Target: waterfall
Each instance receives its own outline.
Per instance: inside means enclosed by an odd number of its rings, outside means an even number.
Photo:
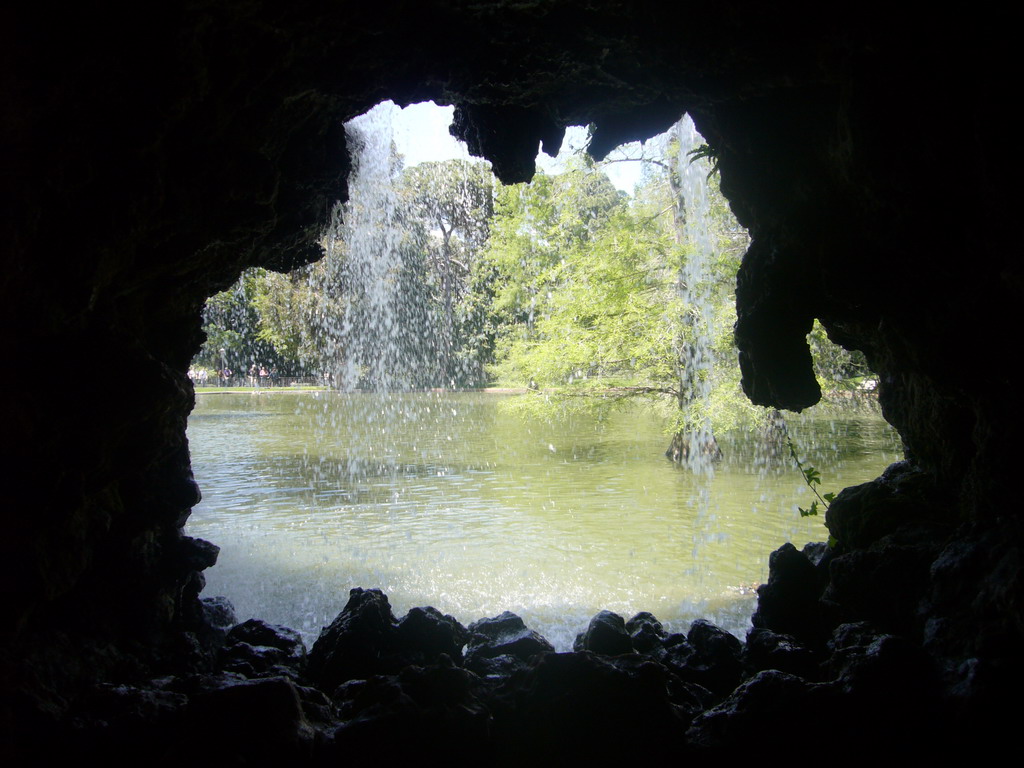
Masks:
[[[333,329],[336,386],[344,391],[363,389],[381,392],[402,391],[420,386],[429,376],[430,321],[418,268],[417,253],[405,222],[397,182],[403,163],[394,146],[393,114],[399,109],[388,101],[346,124],[346,134],[352,156],[348,203],[335,211],[335,219],[328,234],[328,252],[342,270],[338,286],[343,290],[346,302],[339,328]]]
[[[685,115],[675,126],[674,133],[679,145],[673,177],[678,209],[677,220],[682,226],[682,239],[686,246],[686,254],[679,271],[677,284],[685,314],[677,347],[680,395],[680,405],[686,412],[686,431],[677,436],[672,449],[689,469],[699,474],[710,474],[719,451],[712,429],[710,407],[713,360],[712,346],[716,331],[712,291],[713,277],[711,273],[714,253],[708,180],[710,168],[705,157],[693,158],[690,153],[704,143],[689,115]]]

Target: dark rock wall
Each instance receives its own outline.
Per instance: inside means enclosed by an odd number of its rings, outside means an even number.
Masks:
[[[285,268],[319,257],[316,235],[334,200],[343,195],[347,162],[341,122],[347,116],[337,98],[316,89],[287,36],[255,8],[240,4],[232,12],[170,4],[146,9],[21,7],[4,12],[3,149],[5,259],[2,312],[8,339],[4,382],[5,468],[16,499],[7,509],[2,561],[9,597],[5,629],[4,690],[22,690],[48,710],[60,711],[66,685],[84,676],[133,673],[175,665],[194,656],[175,629],[185,629],[199,583],[198,571],[213,562],[179,532],[199,494],[191,476],[184,426],[194,398],[184,373],[200,341],[200,311],[205,296],[231,283],[243,267],[258,263]]]
[[[724,190],[754,239],[739,276],[737,333],[747,393],[757,402],[799,409],[818,397],[803,336],[817,316],[840,343],[863,349],[882,376],[882,408],[905,439],[916,485],[928,489],[909,512],[949,531],[960,521],[972,521],[970,566],[946,558],[944,571],[982,582],[999,569],[974,550],[997,543],[1002,570],[1018,550],[1001,519],[1017,515],[1011,490],[1019,417],[1012,407],[1007,342],[1024,286],[1011,227],[1016,152],[1006,80],[1012,75],[1008,20],[992,13],[905,18],[867,8],[798,13],[769,4],[712,3],[665,10],[662,3],[588,0],[507,2],[194,2],[134,7],[20,5],[3,11],[0,26],[4,267],[0,311],[8,338],[3,398],[8,495],[1,558],[8,595],[3,637],[4,719],[60,714],[78,682],[201,667],[206,656],[195,594],[216,550],[184,538],[180,530],[199,495],[190,473],[185,427],[193,396],[184,371],[199,344],[201,303],[252,264],[285,270],[318,257],[317,234],[344,190],[348,165],[341,122],[390,97],[402,103],[430,99],[458,105],[455,131],[489,159],[506,182],[529,178],[538,141],[555,146],[566,124],[595,122],[594,154],[661,131],[689,109],[719,157]],[[971,596],[938,587],[930,603],[960,623],[957,638],[942,645],[948,658],[969,653],[972,611],[1001,617],[1001,643],[1020,635],[1020,602],[1011,588],[988,589],[981,608],[968,608]],[[852,529],[838,505],[836,528]],[[900,526],[899,513],[875,538]]]

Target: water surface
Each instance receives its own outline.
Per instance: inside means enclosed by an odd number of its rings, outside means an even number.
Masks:
[[[300,629],[310,643],[344,605],[351,586],[384,589],[399,616],[415,605],[432,605],[466,623],[512,609],[564,651],[596,611],[609,608],[628,617],[640,610],[650,611],[671,627],[684,630],[692,619],[704,615],[742,636],[754,605],[753,587],[767,578],[767,555],[787,540],[797,545],[828,538],[820,518],[801,518],[796,506],[809,506],[811,498],[798,473],[784,457],[771,458],[757,440],[725,437],[722,442],[725,457],[710,480],[697,478],[663,458],[667,440],[654,418],[637,409],[604,419],[576,417],[559,423],[525,422],[499,407],[506,396],[480,393],[391,395],[265,392],[198,396],[188,431],[195,475],[204,495],[188,523],[187,534],[207,539],[222,547],[218,565],[208,571],[205,595],[226,594],[242,620],[254,616]],[[790,429],[803,454],[822,472],[824,492],[869,480],[901,456],[897,439],[879,416],[863,412],[790,417]]]

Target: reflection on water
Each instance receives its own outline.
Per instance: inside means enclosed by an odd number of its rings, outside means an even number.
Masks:
[[[810,503],[798,472],[785,461],[767,459],[753,439],[724,439],[725,458],[710,481],[697,479],[662,457],[666,442],[655,420],[638,411],[614,415],[603,423],[581,417],[557,424],[525,423],[497,407],[504,396],[480,393],[390,395],[268,393],[200,396],[188,426],[194,472],[204,495],[189,521],[188,532],[221,546],[219,565],[207,571],[207,594],[227,594],[242,619],[255,616],[301,629],[309,642],[339,612],[352,586],[383,588],[399,615],[416,605],[432,605],[466,623],[510,609],[564,650],[593,614],[604,607],[628,616],[648,609],[672,628],[684,629],[691,619],[704,615],[741,636],[755,600],[751,587],[767,578],[767,554],[786,540],[799,546],[828,537],[820,519],[801,519],[795,507]],[[810,462],[822,472],[824,491],[864,482],[901,457],[897,439],[876,414],[791,417],[790,431]],[[710,482],[710,506],[700,505],[700,482]]]

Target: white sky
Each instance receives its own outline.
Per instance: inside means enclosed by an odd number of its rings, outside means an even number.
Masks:
[[[399,152],[404,155],[407,168],[422,162],[470,157],[464,144],[453,138],[448,132],[454,107],[440,107],[429,101],[395,110],[393,121],[395,141]],[[558,173],[574,150],[585,146],[587,134],[586,127],[574,126],[568,128],[558,157],[552,158],[538,150],[538,168],[550,174]],[[640,177],[642,163],[616,163],[606,167],[605,171],[615,186],[631,194]]]

